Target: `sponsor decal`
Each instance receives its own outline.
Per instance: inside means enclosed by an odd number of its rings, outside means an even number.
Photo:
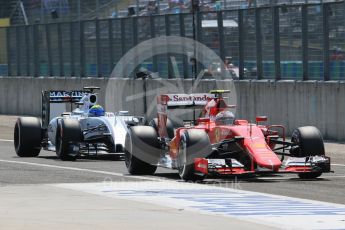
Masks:
[[[171,99],[171,97],[168,98],[172,101],[207,101],[211,99],[213,99],[207,95],[209,94],[199,95],[187,95],[181,94],[183,95],[178,94],[177,95],[173,95]]]
[[[64,97],[70,97],[70,96],[69,92],[63,91],[50,91],[50,97],[52,98],[61,97],[59,98]]]
[[[87,93],[83,91],[73,91],[69,92],[65,91],[50,91],[50,101],[53,102],[58,102],[71,101],[73,102],[78,101]]]
[[[170,97],[169,98],[168,105],[171,106],[175,106],[182,105],[180,106],[187,105],[204,105],[209,101],[214,98],[214,94],[202,93],[200,94],[167,94],[166,96]]]

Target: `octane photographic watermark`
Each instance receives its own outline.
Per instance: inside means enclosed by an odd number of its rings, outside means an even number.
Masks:
[[[211,89],[226,89],[231,90],[231,94],[227,95],[229,104],[236,104],[237,100],[235,85],[231,76],[224,68],[223,61],[214,51],[203,44],[186,37],[172,36],[160,36],[140,43],[125,54],[116,65],[111,74],[111,79],[117,79],[118,81],[109,80],[106,90],[106,108],[110,111],[114,111],[126,108],[134,110],[142,109],[141,114],[146,110],[146,115],[152,116],[155,110],[157,103],[155,99],[159,94],[176,93],[183,94],[202,93],[206,93]],[[138,67],[146,61],[158,56],[161,57],[162,55],[169,56],[168,63],[160,64],[165,66],[170,64],[173,76],[173,79],[162,78],[158,72],[151,72],[151,78],[158,80],[150,83],[144,93],[143,88],[134,88],[133,82],[127,80],[129,76],[134,75]],[[177,57],[187,57],[189,65],[188,68],[191,70],[193,64],[189,61],[194,58],[194,52],[200,71],[196,74],[196,78],[190,70],[188,76],[183,76],[180,70]],[[223,74],[217,74],[212,77],[213,80],[209,80],[202,84],[201,81],[204,77],[206,68],[215,63],[219,64],[219,71]],[[138,104],[146,99],[147,108],[142,108],[143,104]],[[232,110],[235,114],[236,109]],[[217,81],[219,80],[227,80],[225,81]]]
[[[105,99],[105,105],[108,111],[112,111],[127,110],[132,114],[145,116],[149,120],[157,116],[157,96],[164,94],[180,94],[189,95],[199,93],[207,93],[211,90],[219,89],[230,90],[230,94],[226,95],[226,100],[229,105],[235,105],[237,101],[236,90],[232,76],[225,68],[224,61],[213,50],[201,43],[189,38],[176,36],[162,36],[143,41],[129,51],[122,57],[113,70],[107,85]],[[150,76],[146,76],[144,80],[132,81],[136,77],[136,73],[141,72],[140,67],[143,63],[157,58],[158,65],[157,69],[160,70],[164,67],[168,69],[172,79],[167,79],[161,76],[159,72],[145,71]],[[189,109],[179,109],[181,110],[168,111],[168,118],[174,123],[181,124],[183,120],[193,119],[193,112],[195,117],[198,117],[200,111]],[[145,162],[152,162],[150,156],[138,153],[136,157]],[[207,74],[210,75],[210,67],[219,74],[213,74],[211,79],[203,80]],[[187,71],[181,71],[180,67],[186,63],[186,58],[188,65],[183,67],[188,69],[188,76],[185,75]],[[164,64],[160,60],[163,56],[166,61]],[[236,113],[236,108],[233,108],[231,112]],[[146,148],[152,148],[150,145]]]
[[[102,183],[103,188],[103,192],[114,192],[128,189],[130,187],[131,190],[141,190],[139,191],[148,190],[146,191],[153,190],[172,190],[176,191],[188,189],[209,190],[210,188],[229,189],[242,190],[241,184],[241,180],[236,177],[228,178],[226,179],[208,180],[202,182],[196,181],[188,181],[188,183],[182,182],[182,180],[178,181],[161,178],[160,179],[154,178],[150,181],[148,177],[146,180],[134,181],[130,182],[122,177],[120,180],[113,181],[111,177],[105,177]],[[132,178],[136,178],[135,176],[131,177]]]

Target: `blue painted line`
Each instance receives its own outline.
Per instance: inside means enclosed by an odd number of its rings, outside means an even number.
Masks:
[[[121,196],[128,197],[145,197],[149,196],[154,197],[164,197],[177,200],[189,202],[193,202],[193,204],[189,204],[189,207],[203,211],[215,213],[221,213],[226,215],[239,216],[257,215],[260,216],[281,216],[300,215],[304,216],[315,215],[324,215],[328,216],[333,215],[345,215],[345,208],[333,206],[331,204],[317,203],[300,200],[291,199],[283,197],[276,197],[267,195],[251,194],[241,191],[230,192],[222,190],[212,189],[199,190],[195,189],[154,189],[150,190],[114,190],[114,192]]]

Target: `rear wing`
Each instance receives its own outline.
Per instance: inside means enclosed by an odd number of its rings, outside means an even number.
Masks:
[[[228,106],[224,100],[223,94],[230,93],[230,90],[212,90],[208,93],[184,94],[165,94],[157,96],[157,106],[158,128],[158,132],[160,137],[164,138],[168,138],[166,126],[167,118],[167,110],[170,108],[175,108],[204,107],[200,114],[201,117],[209,117],[218,113],[218,112],[228,108],[233,108],[236,106],[232,105]],[[193,111],[194,115],[193,121],[195,122],[195,111]]]
[[[168,108],[186,108],[204,106],[211,100],[215,98],[215,95],[210,93],[198,93],[194,94],[167,94],[159,95],[157,98],[157,104],[158,126],[158,130],[159,136],[164,138],[168,137],[166,128],[167,116],[167,112]]]
[[[44,91],[41,93],[48,95],[49,95],[49,102],[52,103],[72,103],[79,102],[82,98],[82,97],[89,92],[85,91],[78,91],[74,90],[76,91]]]
[[[57,110],[61,110],[62,106],[56,106],[56,108],[52,107],[51,104],[66,103],[70,103],[71,105],[71,111],[72,109],[72,104],[78,102],[82,99],[82,97],[88,93],[88,91],[82,91],[78,90],[70,91],[65,91],[57,90],[55,91],[42,91],[41,99],[42,105],[41,109],[42,109],[41,113],[42,123],[42,128],[47,129],[50,121],[50,117],[56,116],[59,112],[66,112],[64,111],[59,111]]]

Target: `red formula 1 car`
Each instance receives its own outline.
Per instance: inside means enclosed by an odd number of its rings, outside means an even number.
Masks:
[[[176,169],[182,179],[191,181],[202,180],[209,175],[233,175],[279,173],[296,173],[300,178],[305,179],[318,178],[323,172],[330,172],[330,158],[326,156],[322,136],[318,129],[312,126],[300,127],[293,131],[291,141],[285,141],[285,128],[281,125],[261,125],[267,122],[267,117],[256,117],[256,124],[250,123],[246,120],[236,120],[230,110],[232,106],[228,106],[224,99],[223,94],[229,92],[225,90],[214,90],[209,93],[188,95],[182,94],[168,94],[158,96],[158,117],[151,121],[149,126],[137,126],[131,127],[126,137],[125,146],[125,160],[127,168],[130,174],[153,174],[158,166]],[[184,126],[174,127],[172,122],[168,117],[168,108],[173,107],[192,107],[195,106],[204,106],[200,116],[196,121]]]

